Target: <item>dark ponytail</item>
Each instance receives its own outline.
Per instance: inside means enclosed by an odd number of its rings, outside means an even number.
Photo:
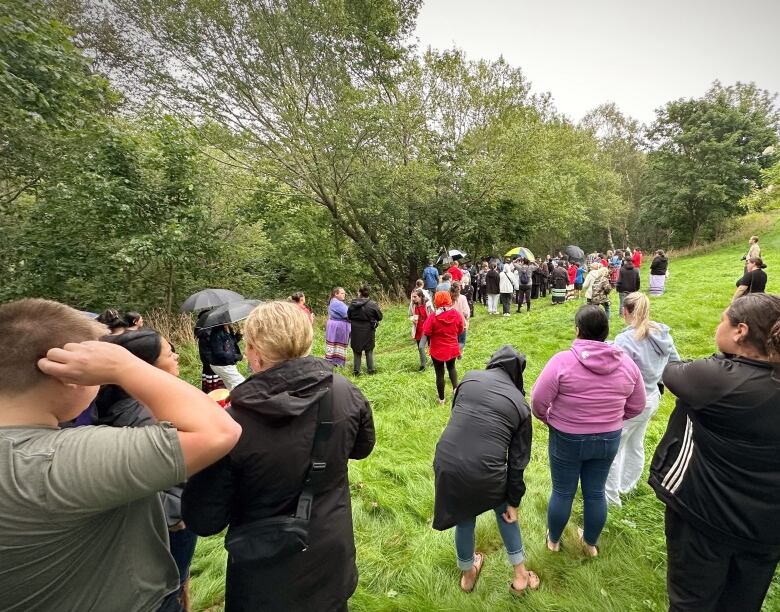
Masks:
[[[752,293],[734,300],[725,313],[733,327],[743,323],[748,326],[748,334],[744,340],[761,354],[766,356],[773,361],[780,361],[780,297],[772,294]]]

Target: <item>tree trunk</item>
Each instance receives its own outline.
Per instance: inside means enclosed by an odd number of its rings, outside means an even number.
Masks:
[[[171,261],[168,266],[168,280],[166,290],[166,308],[168,312],[172,311],[173,299],[174,275],[174,265]]]
[[[615,249],[612,233],[611,227],[607,225],[607,233],[609,246],[610,250],[614,251]]]

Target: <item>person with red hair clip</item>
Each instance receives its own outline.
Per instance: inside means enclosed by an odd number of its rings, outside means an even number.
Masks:
[[[453,389],[457,387],[458,382],[456,367],[456,361],[461,352],[458,342],[458,337],[465,329],[464,319],[460,313],[452,308],[452,299],[450,293],[445,291],[440,291],[435,294],[434,303],[436,309],[434,314],[426,319],[422,333],[428,338],[429,352],[436,374],[436,382],[439,404],[445,404],[445,388],[444,371],[446,367]]]

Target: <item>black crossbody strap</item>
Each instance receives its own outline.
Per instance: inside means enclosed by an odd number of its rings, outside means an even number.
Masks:
[[[325,459],[325,443],[330,438],[333,427],[333,393],[332,384],[318,402],[317,411],[317,423],[310,458],[310,464],[303,485],[302,491],[298,501],[295,517],[309,521],[313,503],[314,491],[319,488],[320,483],[324,477],[324,473],[327,466]]]

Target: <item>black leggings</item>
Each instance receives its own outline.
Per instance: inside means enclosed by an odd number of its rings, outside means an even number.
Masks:
[[[431,357],[434,366],[436,377],[436,383],[439,400],[444,400],[445,390],[444,370],[446,366],[453,389],[457,387],[458,382],[457,378],[456,363],[456,358],[444,362]]]

